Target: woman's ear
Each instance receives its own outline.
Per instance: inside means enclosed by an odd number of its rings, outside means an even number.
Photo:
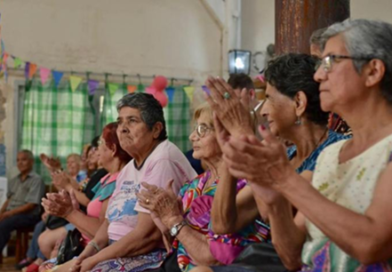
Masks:
[[[306,110],[307,104],[308,103],[307,98],[304,92],[302,91],[298,91],[294,99],[296,108],[295,107],[296,114],[298,117],[303,116]]]
[[[114,143],[111,148],[112,153],[112,157],[116,157],[115,156],[117,152],[117,147]]]
[[[153,132],[153,137],[154,139],[158,139],[160,134],[163,129],[163,124],[160,122],[156,122],[158,123],[155,123],[152,130]]]
[[[365,66],[361,74],[366,76],[366,80],[365,83],[367,87],[371,87],[381,83],[382,80],[385,74],[385,65],[381,60],[377,59],[373,59]]]

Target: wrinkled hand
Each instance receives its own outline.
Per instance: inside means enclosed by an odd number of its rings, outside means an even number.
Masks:
[[[43,198],[42,201],[42,205],[47,213],[56,216],[65,218],[66,217],[73,211],[75,210],[75,205],[73,202],[69,193],[63,190],[59,193],[48,193],[47,195],[47,199]]]
[[[145,182],[142,182],[142,186],[147,190],[142,190],[136,195],[139,199],[139,204],[144,208],[148,209],[153,217],[153,219],[155,218],[154,222],[159,218],[162,223],[167,229],[171,228],[172,219],[182,217],[183,212],[182,207],[179,200],[175,194],[172,189],[173,179],[168,184],[166,189],[158,188],[157,186],[151,185]],[[160,228],[163,226],[157,226]]]
[[[231,137],[228,142],[222,149],[224,161],[228,167],[231,174],[238,178],[244,178],[251,182],[269,187],[274,187],[282,185],[286,182],[291,175],[295,175],[295,171],[290,164],[286,154],[286,150],[283,144],[267,130],[265,129],[260,129],[260,133],[265,140],[263,142],[259,142],[255,136],[242,136],[238,139]]]
[[[61,168],[61,163],[59,159],[59,158],[50,157],[43,153],[41,155],[40,153],[40,158],[45,167],[47,168],[49,172],[54,172],[52,171],[60,170]]]
[[[59,190],[66,189],[70,187],[72,180],[72,179],[69,175],[62,171],[55,171],[51,173],[52,178],[52,182],[55,187]]]
[[[251,118],[249,100],[245,98],[245,93],[244,89],[241,93],[244,98],[242,101],[235,93],[231,86],[222,79],[216,79],[209,77],[206,82],[206,84],[210,91],[210,95],[204,93],[206,100],[225,128],[232,136],[237,137],[241,135],[253,135],[254,133],[252,127],[253,122]],[[225,92],[229,94],[229,98],[225,100],[224,96]]]
[[[80,271],[82,266],[83,261],[89,258],[95,254],[96,254],[96,252],[95,248],[91,246],[87,246],[83,251],[77,258],[74,264],[70,269],[70,271]]]
[[[99,262],[98,262],[93,258],[95,257],[89,257],[82,261],[80,267],[79,271],[82,272],[87,272],[94,268]]]

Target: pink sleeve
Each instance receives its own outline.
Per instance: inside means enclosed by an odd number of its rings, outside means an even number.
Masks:
[[[182,186],[187,180],[186,175],[180,166],[175,162],[171,161],[167,159],[162,159],[150,165],[146,171],[145,175],[140,180],[140,182],[146,182],[149,184],[157,186],[166,189],[168,182],[174,178],[173,189],[177,195]],[[135,206],[135,211],[146,213],[151,213],[142,207],[137,203]]]

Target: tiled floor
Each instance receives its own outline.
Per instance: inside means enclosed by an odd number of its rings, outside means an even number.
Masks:
[[[19,271],[14,268],[15,264],[15,258],[11,257],[5,257],[4,259],[3,257],[3,262],[4,263],[0,264],[0,271],[3,272],[15,272]]]

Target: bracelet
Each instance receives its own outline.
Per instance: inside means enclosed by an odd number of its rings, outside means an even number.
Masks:
[[[91,240],[93,241],[91,241],[86,245],[90,245],[93,246],[96,251],[99,252],[101,249],[100,248],[95,241]]]

